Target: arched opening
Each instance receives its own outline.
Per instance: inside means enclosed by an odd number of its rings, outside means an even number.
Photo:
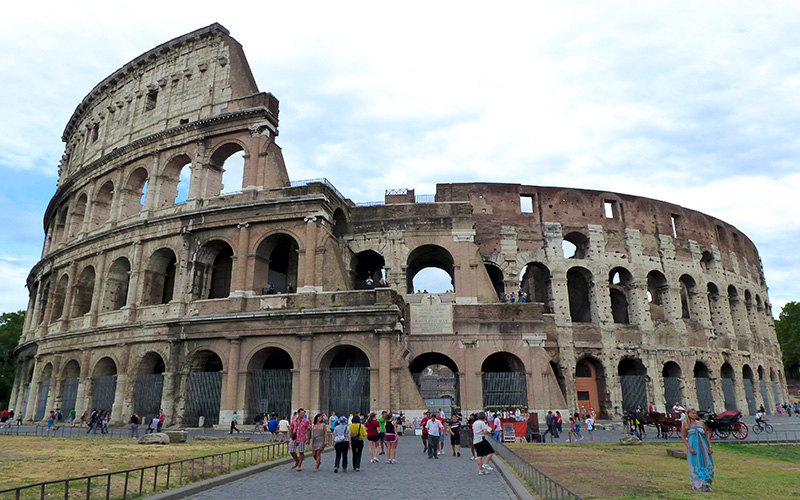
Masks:
[[[646,410],[648,407],[647,384],[647,372],[642,362],[637,358],[626,358],[621,360],[618,366],[618,374],[620,381],[622,393],[622,406],[624,412],[634,412],[638,410]]]
[[[195,300],[226,298],[230,295],[230,290],[233,268],[233,250],[225,241],[215,240],[204,244],[198,253],[193,263],[194,267],[193,296]]]
[[[770,379],[774,398],[773,400],[775,404],[780,404],[783,400],[779,393],[778,381],[777,380],[776,373],[774,368],[770,368]]]
[[[682,319],[689,319],[697,315],[695,303],[696,287],[696,281],[690,276],[685,274],[680,277],[680,292]]]
[[[43,322],[47,308],[50,293],[51,279],[49,275],[42,279],[42,290],[41,299],[39,305],[34,308],[35,316],[33,319],[33,324],[39,325]],[[30,293],[35,302],[35,300],[38,291],[38,287]]]
[[[86,213],[88,198],[86,194],[82,193],[78,198],[73,207],[72,213],[70,214],[69,231],[69,237],[73,238],[79,235],[82,231]]]
[[[145,355],[139,365],[138,373],[136,379],[134,402],[134,411],[141,417],[143,422],[150,422],[154,416],[158,416],[160,413],[164,380],[164,373],[166,370],[164,359],[158,353],[150,351]]]
[[[579,406],[585,406],[589,411],[596,409],[598,416],[601,417],[607,416],[607,407],[604,369],[601,363],[593,358],[587,357],[578,361],[575,372],[577,399]]]
[[[503,272],[499,267],[491,263],[484,263],[484,266],[495,291],[496,296],[501,300],[505,300],[505,288]],[[521,296],[520,301],[523,301]],[[513,296],[513,289],[512,294]]]
[[[708,251],[704,251],[701,256],[700,265],[704,272],[709,272],[715,269],[716,265],[714,257],[712,253]]]
[[[409,368],[426,408],[442,409],[444,418],[449,418],[454,411],[460,410],[460,384],[458,367],[450,357],[440,353],[429,352],[418,356],[410,363]]]
[[[527,410],[527,382],[524,364],[516,355],[506,352],[497,352],[487,357],[481,365],[482,377],[483,407],[490,410],[520,408],[524,411]]]
[[[431,293],[443,293],[450,289],[455,290],[454,260],[449,252],[441,246],[433,245],[423,245],[411,251],[407,263],[407,293],[414,293],[414,289]]]
[[[93,200],[92,206],[93,222],[93,227],[97,228],[106,223],[111,218],[111,209],[114,192],[114,186],[113,182],[109,180],[104,183],[97,192]]]
[[[184,203],[188,200],[192,173],[192,163],[190,157],[184,154],[181,154],[171,159],[164,168],[161,178],[155,206],[162,207]]]
[[[550,374],[556,381],[562,397],[566,405],[566,380],[564,375],[561,369],[558,364],[553,361],[549,361],[550,370]]]
[[[370,409],[370,366],[368,358],[364,352],[356,347],[343,345],[332,349],[324,356],[321,366],[321,409],[327,414],[334,412],[339,415],[357,414],[367,415]]]
[[[80,364],[75,360],[71,360],[65,365],[63,373],[64,379],[62,391],[62,402],[61,407],[64,411],[65,414],[74,409],[76,405],[80,373]]]
[[[531,302],[540,303],[544,304],[546,313],[553,313],[552,277],[550,271],[543,263],[533,262],[527,264],[520,273],[520,288],[524,294],[528,297]]]
[[[143,301],[145,305],[167,304],[173,300],[177,269],[177,259],[174,252],[168,248],[161,248],[152,254],[149,259],[144,275],[144,292]]]
[[[724,401],[726,411],[738,411],[734,387],[734,371],[732,367],[729,363],[725,362],[721,367],[720,373],[722,382]]]
[[[668,283],[665,276],[660,271],[650,271],[647,276],[648,297],[651,320],[654,322],[665,320],[665,309],[668,303]]]
[[[40,379],[39,388],[36,407],[35,418],[38,421],[43,419],[45,415],[47,407],[47,402],[49,395],[51,382],[51,378],[53,373],[53,367],[51,363],[47,363],[42,371]]]
[[[124,257],[120,257],[113,262],[109,269],[106,280],[105,289],[105,297],[103,303],[103,311],[119,310],[127,304],[130,274],[131,268],[128,259]]]
[[[669,361],[663,365],[662,373],[664,388],[664,396],[667,408],[676,403],[681,405],[683,402],[681,383],[681,379],[682,371],[679,365],[673,361]]]
[[[199,416],[205,416],[205,427],[217,425],[219,421],[222,381],[223,375],[223,363],[219,356],[212,351],[204,350],[199,352],[194,356],[191,366],[191,371],[188,375],[183,423],[187,426],[199,426]]]
[[[274,412],[282,418],[289,418],[292,411],[292,370],[294,366],[291,356],[284,350],[279,348],[269,347],[260,350],[252,357],[248,365],[247,408],[247,419],[252,420],[256,417],[269,412]]]
[[[263,240],[259,245],[256,251],[256,260],[254,278],[254,288],[262,294],[294,293],[296,289],[298,268],[298,244],[294,238],[286,234],[274,234]]]
[[[92,377],[92,409],[110,411],[112,410],[115,399],[118,372],[116,364],[110,357],[103,357],[95,366]]]
[[[752,368],[748,364],[744,364],[742,368],[742,378],[744,386],[746,399],[750,415],[754,415],[757,410],[757,405],[755,396],[754,375]]]
[[[567,273],[567,284],[571,321],[577,323],[588,323],[593,321],[593,294],[592,285],[593,281],[591,272],[585,268],[579,267],[573,267]]]
[[[335,238],[340,238],[349,232],[348,222],[346,216],[344,212],[341,208],[337,208],[333,214],[333,224],[332,233]]]
[[[66,230],[67,224],[69,217],[69,206],[64,206],[60,211],[56,217],[55,231],[55,235],[54,242],[59,243],[63,241],[66,235]]]
[[[372,250],[368,250],[357,253],[352,262],[353,267],[354,285],[354,289],[369,289],[374,288],[386,283],[384,274],[385,260],[383,256]]]
[[[73,301],[71,317],[76,317],[84,315],[90,311],[93,297],[95,280],[95,272],[93,266],[87,266],[81,272],[73,290]]]
[[[697,361],[694,366],[693,373],[695,380],[697,400],[698,400],[698,409],[711,412],[714,412],[714,403],[711,388],[709,373],[707,366],[704,363]]]
[[[765,373],[763,366],[759,366],[757,370],[759,381],[759,387],[762,400],[762,403],[765,408],[767,414],[771,414],[771,406],[769,397],[768,393],[767,384]]]
[[[241,191],[244,186],[244,166],[245,162],[244,151],[241,145],[234,143],[226,143],[215,150],[211,157],[210,163],[214,168],[209,168],[207,173],[209,176],[207,183],[210,189],[209,196],[214,196],[224,193],[233,193]]]
[[[584,234],[577,232],[572,232],[563,237],[562,244],[563,257],[567,259],[584,259],[588,256],[589,248],[589,239]]]
[[[121,213],[122,219],[136,215],[142,211],[144,205],[149,174],[145,168],[139,167],[131,173],[123,191],[123,196],[121,200]]]
[[[619,324],[630,324],[629,296],[633,280],[631,273],[627,269],[620,267],[612,269],[609,273],[609,290],[612,314],[613,322]]]
[[[58,281],[53,299],[53,305],[51,315],[51,322],[58,320],[62,317],[64,310],[64,302],[69,283],[69,277],[67,274],[63,274]]]

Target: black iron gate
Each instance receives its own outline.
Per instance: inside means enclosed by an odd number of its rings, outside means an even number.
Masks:
[[[65,378],[62,397],[62,403],[61,407],[64,413],[67,413],[75,408],[79,383],[78,378],[74,377]]]
[[[292,371],[288,369],[281,369],[277,370],[262,370],[248,373],[248,389],[247,402],[248,418],[252,421],[257,416],[269,412],[275,411],[279,417],[289,418],[292,412],[291,406],[292,390]]]
[[[775,381],[771,381],[772,388],[774,397],[774,400],[775,404],[779,404],[783,401],[779,394],[778,387],[778,386]]]
[[[760,382],[760,391],[762,399],[762,404],[764,405],[766,414],[770,415],[771,413],[769,401],[767,388],[765,380],[761,379]]]
[[[682,395],[680,379],[679,377],[664,377],[664,392],[667,407],[677,402],[682,404]]]
[[[50,385],[50,380],[48,379],[40,382],[40,389],[38,394],[36,410],[35,416],[35,420],[41,420],[45,417],[46,408]]]
[[[334,411],[339,415],[343,415],[359,413],[363,416],[368,414],[370,409],[370,367],[333,367],[322,372],[322,402],[328,406],[322,410],[329,414]]]
[[[136,379],[134,406],[134,411],[141,417],[143,422],[149,422],[153,416],[158,416],[161,405],[164,377],[160,372],[156,374],[139,374]]]
[[[726,411],[738,411],[736,399],[733,382],[733,379],[722,377],[722,383],[724,398],[724,403]]]
[[[710,381],[709,377],[697,377],[695,380],[698,403],[699,409],[705,411],[707,410],[714,411],[714,405]]]
[[[648,401],[647,394],[646,379],[644,375],[619,375],[622,392],[622,403],[623,411],[630,412],[634,412],[639,408],[645,411],[648,407]]]
[[[105,410],[111,413],[115,397],[117,378],[116,374],[111,376],[101,376],[93,378],[93,390],[92,409],[101,410]]]
[[[191,372],[188,377],[185,403],[184,424],[188,426],[199,426],[199,416],[205,416],[205,427],[219,424],[219,418],[222,382],[222,372]]]
[[[753,386],[753,380],[745,378],[744,383],[745,392],[748,408],[750,415],[754,415],[756,413],[757,409]]]
[[[483,372],[482,377],[483,406],[485,409],[514,408],[518,408],[527,409],[527,386],[525,373],[521,372]]]

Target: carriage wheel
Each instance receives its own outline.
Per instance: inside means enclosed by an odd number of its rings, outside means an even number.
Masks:
[[[729,437],[730,433],[730,428],[724,430],[720,429],[719,428],[716,432],[717,436],[722,439],[726,439]]]
[[[732,429],[732,433],[735,438],[740,440],[744,440],[748,436],[749,430],[746,424],[742,422],[738,422],[733,425]]]
[[[677,436],[681,433],[680,432],[677,427],[670,427],[669,432],[669,437],[672,438]]]

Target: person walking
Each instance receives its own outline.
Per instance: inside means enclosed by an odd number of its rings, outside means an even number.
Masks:
[[[316,464],[315,468],[315,472],[318,472],[321,462],[321,454],[327,444],[327,426],[323,415],[320,414],[315,415],[311,431],[311,437],[312,441],[311,445],[312,449],[312,456],[315,460]]]
[[[428,448],[428,435],[427,422],[431,419],[431,415],[430,411],[426,411],[423,418],[420,422],[421,430],[421,437],[423,444],[423,453],[426,453]]]
[[[290,424],[289,420],[284,416],[278,423],[278,427],[279,439],[280,442],[285,442],[289,440],[289,434]]]
[[[696,409],[690,408],[687,412],[687,417],[681,428],[681,438],[687,449],[687,460],[689,468],[691,487],[697,491],[712,491],[712,486],[714,475],[713,450],[708,440],[707,430],[703,422],[698,418]]]
[[[302,471],[302,464],[304,460],[305,446],[310,442],[311,434],[311,424],[306,417],[304,409],[300,408],[296,413],[297,417],[291,422],[290,426],[291,436],[289,446],[289,452],[296,463],[291,467],[298,471]]]
[[[140,417],[137,413],[133,413],[129,420],[130,438],[139,438],[138,428],[141,421]]]
[[[428,419],[426,425],[428,432],[428,444],[427,446],[429,459],[433,458],[438,459],[439,439],[444,426],[439,419],[439,414],[438,411],[434,413],[433,417]]]
[[[484,412],[479,412],[476,416],[475,422],[473,424],[473,447],[476,452],[480,475],[487,474],[494,469],[487,464],[493,456],[494,450],[490,443],[486,440],[486,436],[492,434],[492,429],[485,421],[486,416]]]
[[[396,464],[396,452],[399,439],[397,431],[397,422],[392,413],[387,412],[385,427],[385,434],[384,438],[387,448],[386,455],[387,453],[387,464]]]
[[[499,442],[502,436],[502,422],[500,414],[496,412],[494,415],[493,426],[494,431],[493,436],[494,439]]]
[[[450,441],[453,452],[453,456],[461,457],[460,431],[461,427],[461,422],[456,414],[452,414],[448,427],[448,431],[450,435]]]
[[[593,412],[588,415],[585,421],[587,433],[588,433],[590,440],[590,442],[593,442],[594,423],[595,423],[594,417],[592,415]]]
[[[364,426],[366,430],[366,435],[368,443],[368,452],[370,460],[370,463],[375,463],[379,461],[378,457],[379,451],[378,443],[380,438],[380,429],[381,425],[376,417],[376,414],[373,412],[369,414]]]
[[[352,417],[352,424],[350,424],[350,444],[352,452],[352,465],[354,471],[360,471],[361,460],[364,444],[363,438],[366,436],[366,431],[365,427],[361,422],[361,417],[357,414]]]
[[[237,434],[241,432],[240,431],[237,426],[238,422],[238,416],[237,411],[234,411],[234,412],[231,418],[230,427],[230,434],[233,434],[234,430],[235,432],[236,430]]]
[[[335,455],[335,460],[334,473],[338,473],[340,464],[341,463],[343,470],[343,472],[347,470],[348,452],[351,446],[350,439],[350,427],[348,424],[348,418],[344,416],[341,416],[334,427],[333,436]]]

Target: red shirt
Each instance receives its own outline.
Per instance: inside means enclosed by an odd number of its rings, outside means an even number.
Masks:
[[[298,442],[307,441],[308,437],[308,432],[311,428],[311,424],[308,418],[304,418],[300,419],[296,419],[291,422],[290,427],[290,431],[297,434],[296,441]]]
[[[423,436],[428,434],[428,430],[426,425],[429,419],[430,418],[426,417],[421,421],[422,431]]]
[[[379,434],[380,423],[375,419],[367,420],[367,421],[364,425],[365,429],[366,427],[367,436],[378,436]]]

